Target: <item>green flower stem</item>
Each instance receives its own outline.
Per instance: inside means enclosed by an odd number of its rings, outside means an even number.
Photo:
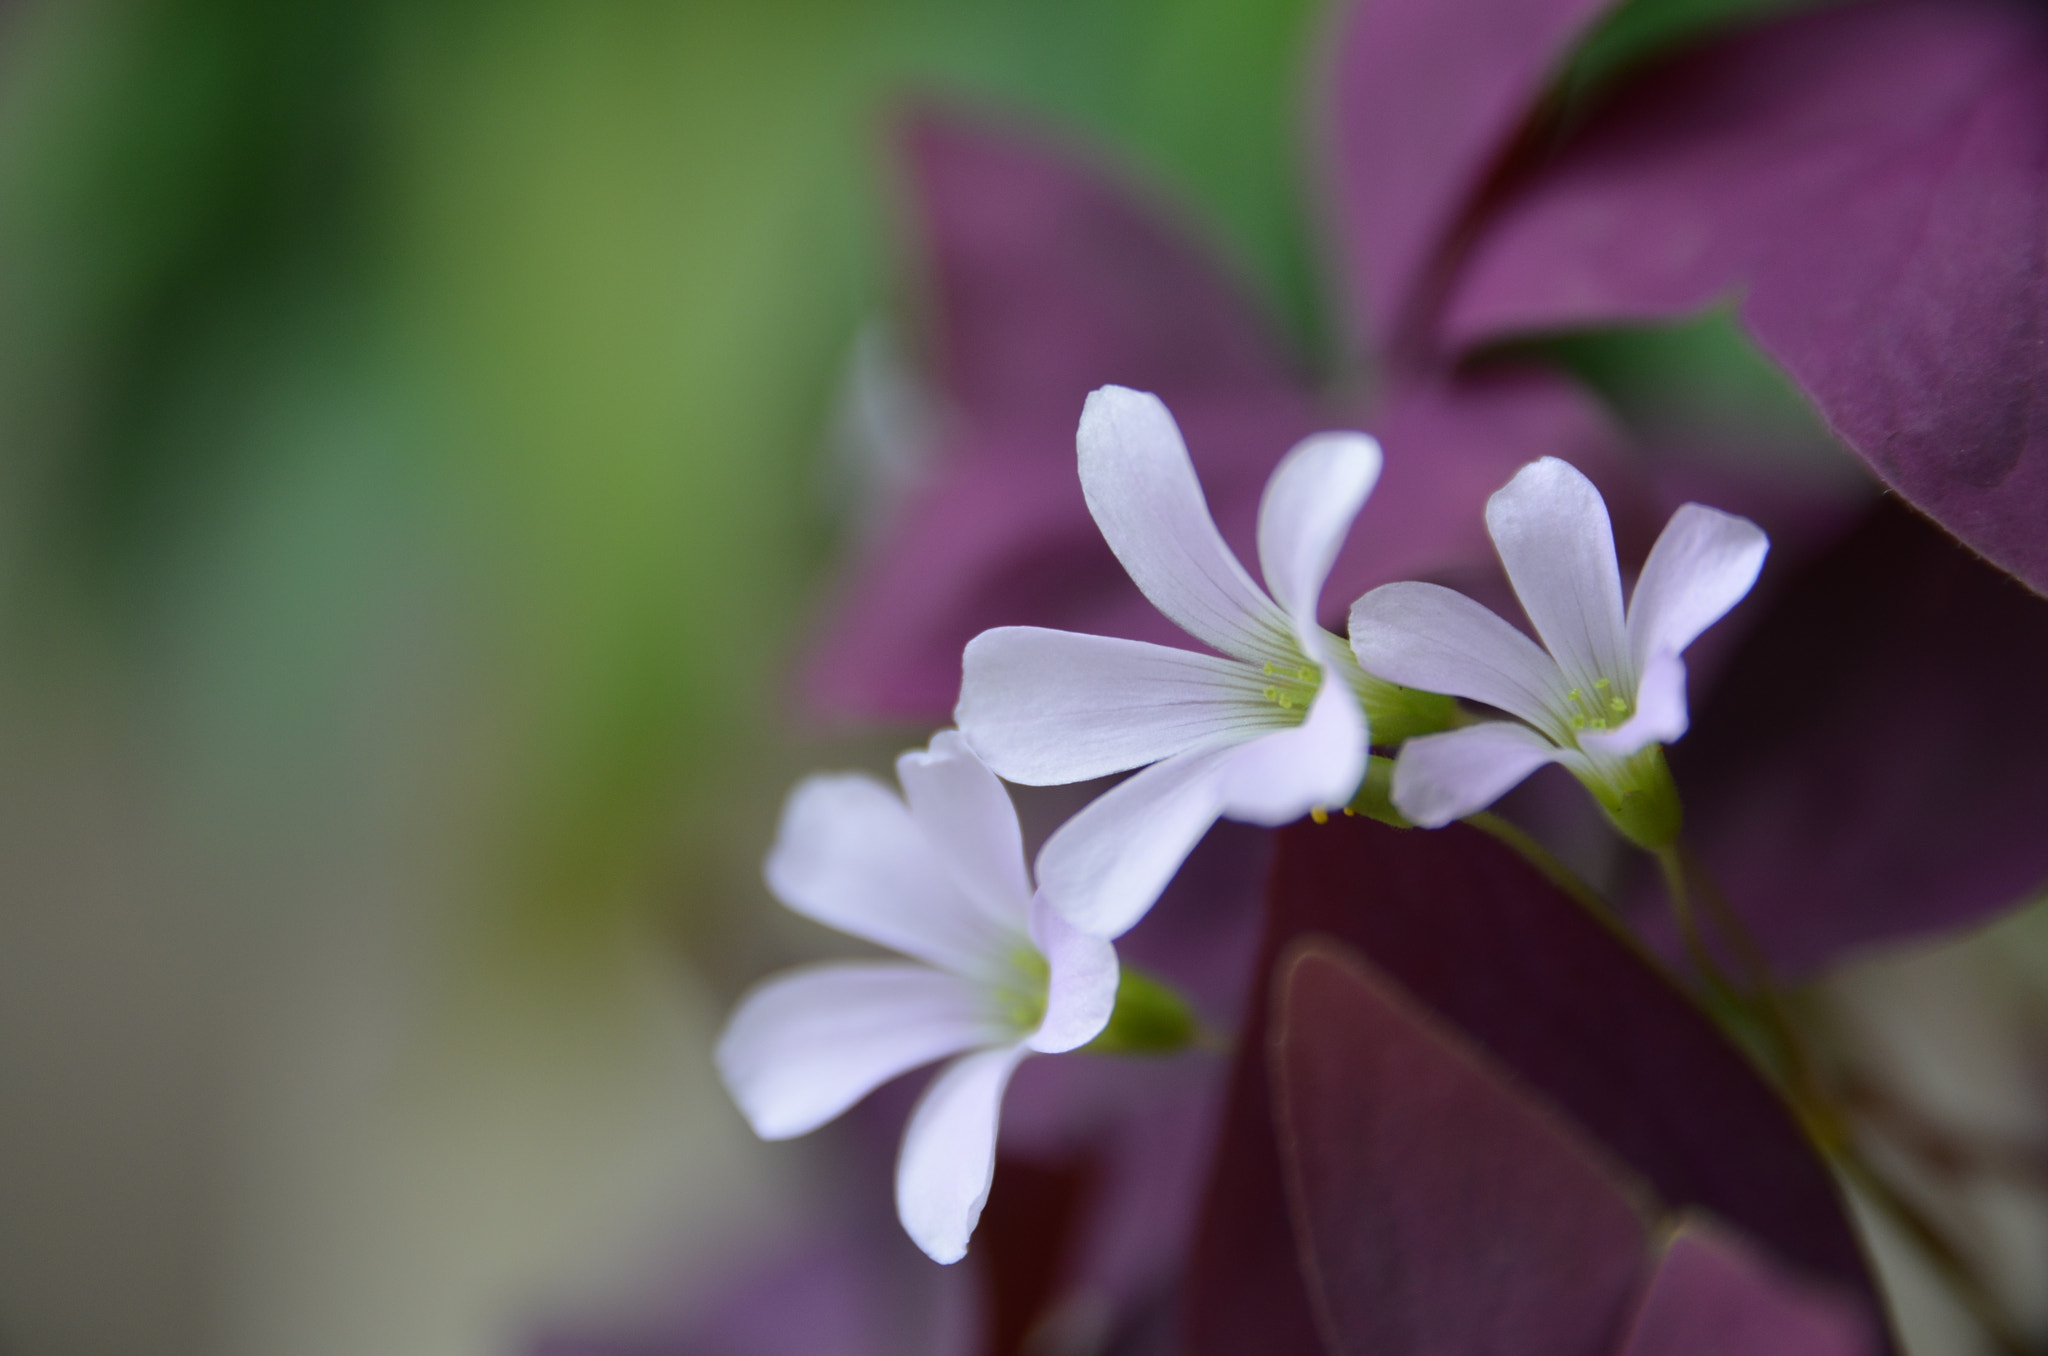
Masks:
[[[1658,849],[1654,854],[1662,872],[1669,902],[1687,952],[1703,981],[1717,998],[1736,1007],[1745,1006],[1743,994],[1721,968],[1699,927],[1698,918],[1693,908],[1684,859],[1675,844]]]
[[[1681,935],[1708,989],[1702,1008],[1778,1090],[1811,1142],[1836,1171],[1921,1249],[1933,1269],[1980,1324],[2003,1356],[2026,1356],[2031,1350],[2021,1328],[1961,1250],[1935,1222],[1863,1154],[1851,1129],[1852,1115],[1826,1090],[1764,953],[1695,854],[1676,841],[1655,851]],[[1510,848],[1685,993],[1690,989],[1617,918],[1605,900],[1524,829],[1488,811],[1464,820]],[[1693,881],[1708,917],[1740,962],[1750,983],[1741,988],[1728,979],[1708,948],[1692,906]]]
[[[1724,989],[1767,1037],[1775,1058],[1767,1062],[1781,1091],[1810,1138],[1841,1175],[1914,1242],[1961,1303],[1975,1317],[2004,1356],[2023,1356],[2032,1350],[2021,1327],[1948,1234],[1863,1154],[1852,1128],[1854,1113],[1834,1097],[1817,1071],[1765,953],[1693,851],[1677,843],[1657,854],[1683,931],[1697,964],[1706,954],[1689,906],[1688,877],[1699,884],[1699,895],[1718,932],[1741,961],[1751,985],[1746,994]]]

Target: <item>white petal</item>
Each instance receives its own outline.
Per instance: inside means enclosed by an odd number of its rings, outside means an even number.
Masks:
[[[1591,692],[1594,681],[1603,677],[1625,686],[1635,675],[1628,651],[1619,572],[1607,510],[1596,488],[1580,471],[1557,458],[1547,457],[1524,467],[1487,502],[1486,521],[1512,586],[1542,640],[1573,686]]]
[[[790,909],[838,930],[962,973],[978,973],[1015,941],[1013,931],[1001,928],[959,888],[900,798],[872,778],[858,774],[826,774],[808,777],[791,792],[764,872],[769,889]]]
[[[897,1164],[896,1197],[900,1221],[915,1243],[935,1261],[946,1265],[961,1259],[986,1201],[992,1178],[1000,1103],[1012,1072],[1028,1051],[1021,1045],[1007,1045],[964,1056],[939,1072],[922,1096],[907,1125]]]
[[[1079,476],[1087,503],[1105,539],[1138,587],[1159,610],[1192,634],[1225,653],[1256,661],[1284,659],[1289,652],[1287,619],[1250,578],[1217,531],[1177,426],[1157,396],[1107,385],[1087,396],[1078,432]]]
[[[1672,743],[1686,732],[1689,723],[1684,662],[1675,652],[1665,650],[1648,656],[1636,693],[1636,709],[1627,721],[1612,730],[1579,732],[1578,742],[1583,749],[1617,757],[1625,757],[1652,743]]]
[[[993,1032],[979,988],[966,979],[922,965],[888,962],[838,962],[788,971],[760,983],[743,998],[718,1041],[714,1057],[723,1081],[756,1133],[765,1139],[782,1139],[806,1133],[834,1118],[883,1082],[927,1063],[988,1042]]]
[[[1633,659],[1639,673],[1652,655],[1662,650],[1678,654],[1751,591],[1768,551],[1768,538],[1757,525],[1746,519],[1697,504],[1685,504],[1676,511],[1650,552],[1629,607],[1628,628]]]
[[[1393,774],[1392,801],[1405,817],[1425,828],[1438,828],[1485,808],[1539,767],[1558,758],[1559,750],[1535,731],[1515,722],[1484,722],[1448,732],[1408,739],[1401,747]]]
[[[1567,731],[1558,713],[1568,708],[1567,684],[1556,662],[1525,635],[1477,602],[1440,585],[1402,581],[1374,589],[1354,603],[1350,620],[1351,644],[1359,663],[1368,673],[1408,687],[1481,701],[1515,715],[1562,739]]]
[[[1349,802],[1363,777],[1368,750],[1366,717],[1355,695],[1339,675],[1327,675],[1300,726],[1265,735],[1230,752],[1221,775],[1222,813],[1230,818],[1270,827],[1292,822],[1313,809],[1341,807]]]
[[[1033,939],[1049,965],[1049,977],[1045,1017],[1027,1043],[1037,1052],[1054,1053],[1074,1049],[1094,1039],[1106,1026],[1114,1009],[1120,978],[1120,968],[1113,943],[1077,930],[1041,898],[1033,902],[1031,929]]]
[[[1079,930],[1101,937],[1117,937],[1136,923],[1153,904],[1222,809],[1220,772],[1234,748],[1181,755],[1144,769],[1096,799],[1054,832],[1040,851],[1036,865],[1038,882],[1048,902]]]
[[[898,757],[897,771],[913,819],[961,889],[992,917],[1012,929],[1028,929],[1032,891],[1025,862],[1021,832],[1013,804],[997,776],[976,757],[957,731],[943,731],[933,737],[927,750],[912,750]]]
[[[963,653],[963,681],[955,718],[969,744],[1000,776],[1026,785],[1062,784],[1107,775],[1192,750],[1234,742],[1289,723],[1288,715],[1260,694],[1268,679],[1242,662],[1143,642],[1028,627],[1008,627],[982,632]]]
[[[1379,477],[1383,459],[1378,443],[1360,432],[1335,432],[1315,435],[1303,440],[1283,458],[1268,481],[1261,502],[1258,529],[1260,564],[1269,591],[1289,618],[1299,643],[1307,650],[1322,633],[1316,616],[1323,585],[1355,519]]]

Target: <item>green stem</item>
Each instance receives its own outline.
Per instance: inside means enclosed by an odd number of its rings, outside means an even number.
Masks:
[[[1657,854],[1696,964],[1704,952],[1686,896],[1687,876],[1697,879],[1704,904],[1718,932],[1742,961],[1752,992],[1736,1000],[1769,1035],[1781,1062],[1781,1088],[1808,1134],[1841,1173],[1918,1246],[1926,1258],[2005,1356],[2025,1356],[2031,1349],[2021,1329],[1954,1241],[1863,1154],[1849,1126],[1849,1116],[1829,1093],[1812,1062],[1767,957],[1698,857],[1680,844]]]
[[[1656,851],[1655,855],[1662,872],[1669,902],[1687,952],[1702,979],[1720,1000],[1743,1007],[1739,991],[1719,966],[1698,926],[1698,919],[1693,909],[1684,861],[1676,848],[1667,846]]]

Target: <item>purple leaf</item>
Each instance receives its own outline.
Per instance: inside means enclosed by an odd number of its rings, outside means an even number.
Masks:
[[[1774,962],[1789,975],[1806,972],[1857,946],[1951,931],[2028,900],[2048,881],[2048,840],[2038,816],[2048,797],[2048,709],[2036,697],[2048,663],[2048,604],[1976,558],[1894,500],[1881,501],[1833,550],[1788,580],[1701,707],[1693,731],[1670,752],[1688,812],[1688,836]]]
[[[1674,1234],[1644,1299],[1620,1356],[1866,1356],[1877,1349],[1867,1314],[1836,1292],[1799,1282],[1765,1260],[1741,1240],[1722,1230],[1691,1220]]]
[[[1833,8],[1739,36],[1645,77],[1592,121],[1581,136],[1482,222],[1440,320],[1445,341],[1467,347],[1521,332],[1669,318],[1738,295],[1743,322],[1877,474],[1998,565],[2048,592],[2048,403],[2040,386],[2048,321],[2048,13],[2021,0],[1890,0]]]
[[[1112,382],[1158,393],[1178,418],[1220,524],[1235,547],[1248,550],[1264,475],[1293,442],[1320,426],[1262,316],[1182,222],[1104,170],[1026,136],[928,113],[909,122],[903,141],[932,282],[935,360],[951,419],[935,477],[904,510],[898,527],[837,607],[803,683],[810,705],[828,714],[943,720],[957,697],[960,650],[988,625],[1039,624],[1170,642],[1180,635],[1132,587],[1087,515],[1075,469],[1075,432],[1085,395]]]
[[[1321,932],[1349,945],[1542,1096],[1650,1185],[1673,1208],[1701,1207],[1739,1228],[1797,1269],[1843,1288],[1879,1311],[1857,1244],[1828,1174],[1775,1094],[1693,1005],[1616,933],[1602,926],[1496,842],[1462,825],[1436,832],[1394,830],[1362,818],[1280,830],[1258,974],[1267,983],[1277,957],[1300,935]],[[1191,1267],[1186,1329],[1193,1356],[1243,1350],[1316,1351],[1305,1292],[1287,1251],[1289,1232],[1270,1114],[1262,995],[1256,995],[1233,1077],[1230,1106]],[[1259,1337],[1269,1327],[1286,1339],[1268,1346]]]
[[[1252,561],[1257,502],[1269,470],[1297,439],[1319,429],[1361,425],[1384,436],[1387,470],[1324,594],[1325,620],[1338,627],[1356,594],[1394,579],[1492,566],[1481,515],[1483,501],[1523,463],[1544,455],[1568,456],[1617,496],[1630,494],[1616,433],[1591,398],[1561,377],[1522,368],[1414,384],[1377,417],[1323,410],[1291,371],[1254,308],[1173,216],[1099,168],[1018,136],[928,115],[912,124],[906,143],[935,284],[937,361],[952,413],[936,472],[838,602],[803,681],[810,707],[829,715],[945,720],[957,697],[960,649],[984,627],[1025,623],[1187,645],[1130,583],[1088,516],[1076,476],[1074,437],[1085,393],[1109,381],[1154,391],[1166,401],[1183,430],[1218,525],[1243,560]]]
[[[1338,44],[1335,89],[1335,189],[1355,308],[1367,338],[1382,348],[1391,345],[1432,282],[1431,272],[1463,212],[1505,152],[1548,81],[1575,42],[1614,0],[1368,0],[1350,7]]]
[[[1325,620],[1342,635],[1352,600],[1380,584],[1408,578],[1457,579],[1478,572],[1492,577],[1499,568],[1483,519],[1483,503],[1525,463],[1547,454],[1567,458],[1599,483],[1620,517],[1650,519],[1646,488],[1627,458],[1621,434],[1597,403],[1568,379],[1533,366],[1502,366],[1408,386],[1370,425],[1386,449],[1385,469],[1329,579],[1324,597]]]
[[[1866,1356],[1877,1349],[1868,1314],[1833,1290],[1799,1281],[1765,1260],[1742,1239],[1699,1221],[1689,1221],[1672,1236],[1619,1356],[1723,1356],[1735,1351],[1747,1356]]]
[[[1425,1012],[1347,948],[1314,938],[1283,957],[1269,1059],[1282,1146],[1309,1284],[1332,1352],[1360,1356],[1601,1356],[1612,1348],[1649,1270],[1648,1235],[1654,1201],[1577,1131],[1515,1087],[1490,1059]]]

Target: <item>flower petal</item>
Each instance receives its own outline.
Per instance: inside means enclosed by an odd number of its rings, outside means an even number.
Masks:
[[[790,909],[833,928],[960,973],[979,974],[1012,943],[1012,933],[1000,927],[965,895],[899,797],[875,780],[862,774],[824,774],[808,777],[791,792],[763,872],[770,890]]]
[[[1368,749],[1367,722],[1355,694],[1340,676],[1327,674],[1301,725],[1265,735],[1230,752],[1221,777],[1223,815],[1270,828],[1289,823],[1313,809],[1344,806],[1352,799],[1364,774]]]
[[[1017,783],[1039,785],[1089,780],[1185,752],[1241,740],[1288,723],[1288,715],[1259,694],[1266,679],[1240,662],[1144,642],[1027,627],[1005,627],[983,632],[966,647],[956,720],[969,744],[999,775]]]
[[[1440,734],[1412,738],[1402,745],[1393,775],[1392,800],[1401,813],[1421,827],[1438,828],[1483,809],[1539,767],[1558,758],[1560,751],[1535,731],[1514,722],[1484,722]]]
[[[1216,529],[1182,438],[1168,410],[1155,395],[1107,385],[1087,396],[1078,432],[1079,473],[1085,499],[1105,539],[1141,591],[1164,614],[1193,635],[1225,653],[1249,660],[1284,660],[1291,652],[1287,619],[1251,579]]]
[[[977,987],[961,977],[915,963],[855,961],[805,967],[772,977],[751,989],[734,1011],[718,1041],[714,1059],[725,1085],[757,1134],[772,1141],[804,1134],[833,1119],[885,1081],[929,1062],[988,1042],[993,1030]]]
[[[1525,635],[1482,605],[1450,589],[1422,582],[1399,582],[1371,590],[1353,605],[1350,622],[1351,644],[1359,663],[1366,671],[1396,684],[1481,701],[1529,721],[1562,742],[1568,734],[1559,713],[1569,708],[1566,683],[1556,662]]]
[[[1633,661],[1640,675],[1650,656],[1665,649],[1676,655],[1749,593],[1760,571],[1769,547],[1767,535],[1751,520],[1689,502],[1675,512],[1650,552],[1630,603],[1627,624]]]
[[[1029,1051],[1022,1045],[1008,1045],[965,1055],[942,1070],[925,1090],[906,1127],[897,1165],[896,1198],[900,1221],[915,1243],[935,1261],[948,1265],[964,1257],[969,1239],[985,1205],[992,1180],[996,1135],[1001,1101],[1011,1074]]]
[[[1322,632],[1316,615],[1324,583],[1356,517],[1377,481],[1384,460],[1378,442],[1360,432],[1320,433],[1303,440],[1283,458],[1268,481],[1261,501],[1258,528],[1259,559],[1268,589],[1290,620],[1295,636],[1305,650],[1311,650]]]
[[[1653,743],[1671,743],[1684,735],[1689,726],[1685,664],[1677,653],[1667,650],[1649,655],[1637,688],[1635,712],[1621,725],[1611,730],[1579,732],[1578,744],[1587,751],[1623,758]]]
[[[1113,1013],[1120,981],[1120,968],[1113,943],[1077,930],[1041,898],[1032,901],[1031,936],[1048,963],[1049,973],[1045,1015],[1039,1027],[1026,1043],[1036,1052],[1057,1053],[1083,1046],[1102,1032]]]
[[[1141,771],[1094,800],[1052,834],[1039,853],[1036,865],[1039,885],[1049,904],[1079,930],[1101,937],[1115,938],[1136,923],[1157,899],[1189,853],[1222,811],[1221,769],[1235,748],[1178,755]]]
[[[927,750],[910,750],[897,758],[897,772],[912,818],[961,889],[992,918],[1012,929],[1028,927],[1032,891],[1026,867],[1021,832],[1014,806],[997,776],[977,758],[957,731],[943,731],[933,737]]]
[[[1486,521],[1510,581],[1534,627],[1572,686],[1589,692],[1601,677],[1621,685],[1633,679],[1623,613],[1621,584],[1609,517],[1600,493],[1582,473],[1562,460],[1547,456],[1521,469],[1487,504]]]

